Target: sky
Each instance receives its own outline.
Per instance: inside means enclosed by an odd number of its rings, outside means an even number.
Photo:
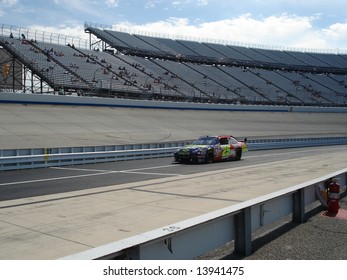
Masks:
[[[330,50],[334,52],[347,52],[347,10],[346,0],[195,0],[100,0],[0,0],[0,25],[10,25],[78,37],[87,38],[84,32],[84,23],[113,27],[118,30],[136,32],[142,32],[146,35],[155,35],[184,38],[193,40],[223,42],[273,48],[286,48],[320,50]]]

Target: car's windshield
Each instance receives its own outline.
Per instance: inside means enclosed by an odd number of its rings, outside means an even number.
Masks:
[[[218,140],[218,138],[214,137],[203,137],[198,139],[193,142],[194,145],[215,145],[219,143]]]

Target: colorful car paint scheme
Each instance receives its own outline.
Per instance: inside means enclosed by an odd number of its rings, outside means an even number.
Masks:
[[[192,144],[179,148],[174,154],[175,162],[186,162],[207,163],[211,163],[216,161],[231,160],[240,160],[242,156],[242,153],[248,151],[247,139],[240,141],[235,138],[231,136],[203,136],[196,140]]]

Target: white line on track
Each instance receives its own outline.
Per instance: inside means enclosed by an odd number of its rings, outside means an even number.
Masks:
[[[77,175],[58,177],[41,179],[22,181],[13,182],[5,183],[0,183],[0,186],[6,186],[24,184],[43,182],[62,180],[79,178],[105,175],[117,173],[124,173],[135,174],[146,175],[169,176],[181,176],[181,174],[163,173],[161,173],[139,172],[142,170],[154,169],[170,167],[174,167],[176,165],[168,165],[164,166],[160,166],[143,168],[118,171],[97,170],[91,169],[66,168],[62,167],[51,167],[51,169],[66,170],[79,171],[98,172],[96,173]]]
[[[112,173],[117,173],[115,172],[105,172],[101,173],[101,172],[99,173],[88,174],[80,175],[69,176],[59,177],[49,178],[32,180],[22,181],[13,182],[5,183],[1,183],[0,186],[5,186],[22,184],[35,183],[40,182],[44,182],[60,180],[71,179],[84,177],[97,176],[104,175]]]
[[[298,151],[298,150],[286,152],[276,153],[271,153],[271,151],[270,149],[270,153],[262,154],[263,155],[246,156],[241,157],[244,159],[250,158],[254,158],[267,157],[276,155],[280,156],[285,155],[297,154],[301,154],[311,152],[315,152],[318,150],[316,149],[313,149],[309,150],[302,150]],[[345,145],[344,147],[340,146],[337,146],[333,148],[331,147],[329,147],[329,150],[345,150]],[[319,148],[319,147],[320,146],[316,147]]]
[[[140,168],[134,169],[122,170],[118,171],[94,169],[79,168],[61,167],[50,167],[50,169],[65,170],[79,171],[100,172],[108,172],[106,171],[115,172],[132,172],[146,170],[155,169],[159,169],[164,168],[175,167],[179,165],[164,165],[162,166],[157,166]],[[156,174],[158,174],[157,172]]]

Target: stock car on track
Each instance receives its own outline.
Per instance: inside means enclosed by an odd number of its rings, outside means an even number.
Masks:
[[[231,136],[203,136],[196,140],[192,144],[179,148],[174,154],[174,158],[176,162],[186,162],[207,163],[211,163],[215,161],[232,160],[240,160],[242,156],[242,153],[248,151],[247,139],[240,141],[235,138]]]

